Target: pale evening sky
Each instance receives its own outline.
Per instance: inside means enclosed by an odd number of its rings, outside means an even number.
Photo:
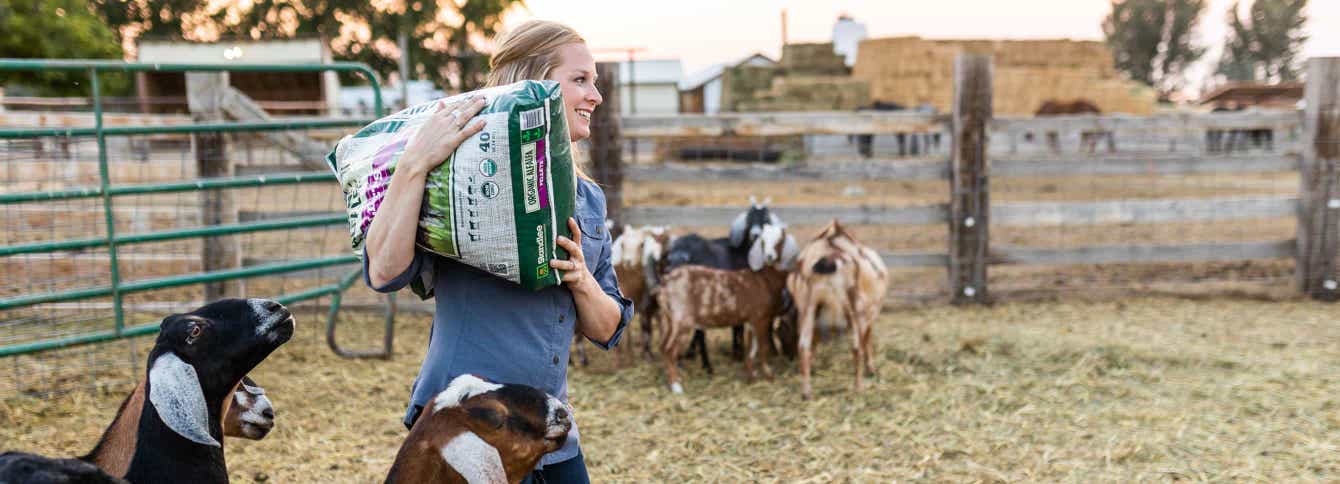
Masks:
[[[870,37],[915,35],[930,38],[1036,39],[1045,38],[1102,40],[1101,21],[1111,8],[1109,0],[747,0],[527,0],[528,9],[519,10],[508,17],[507,26],[532,18],[556,20],[574,27],[585,37],[600,59],[617,60],[622,55],[599,51],[605,49],[635,47],[647,49],[639,58],[679,58],[683,63],[686,75],[713,64],[737,59],[757,51],[776,59],[780,51],[781,33],[780,11],[787,10],[788,37],[791,42],[828,42],[831,38],[831,29],[838,15],[845,12],[866,25]],[[1340,0],[1311,0],[1308,7],[1310,20],[1306,30],[1311,37],[1304,50],[1306,56],[1340,56]],[[1199,26],[1200,44],[1212,47],[1205,59],[1217,59],[1219,44],[1226,30],[1225,13],[1235,0],[1211,0]],[[1245,12],[1251,0],[1242,0],[1240,8]]]

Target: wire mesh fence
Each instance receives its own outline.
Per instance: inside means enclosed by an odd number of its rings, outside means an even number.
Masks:
[[[342,191],[334,182],[267,185],[245,188],[124,195],[112,198],[110,214],[117,239],[243,222],[312,217],[341,222],[344,209]],[[225,246],[236,252],[235,268],[351,254],[346,225],[325,223],[298,228],[120,244],[115,255],[122,286],[184,274],[205,272],[209,251]],[[112,187],[196,181],[202,163],[228,162],[235,174],[311,172],[289,151],[257,133],[224,133],[222,159],[210,159],[202,154],[198,134],[158,134],[107,138],[108,177]],[[77,388],[126,383],[104,381],[103,375],[124,375],[124,368],[139,365],[137,353],[149,344],[131,339],[5,358],[0,373],[0,395],[59,393]],[[39,137],[0,142],[0,194],[97,188],[100,180],[96,137]],[[38,251],[0,256],[0,298],[37,295],[110,286],[112,278],[111,250],[93,245],[72,250]],[[0,212],[0,247],[106,238],[108,217],[102,197],[13,203]],[[0,310],[0,347],[85,335],[115,328],[114,303],[111,296],[37,304]],[[357,267],[347,264],[223,282],[226,296],[275,298],[333,284]],[[192,284],[130,292],[122,297],[126,328],[156,322],[169,313],[187,311],[206,302],[206,284]],[[344,298],[347,304],[375,310],[385,301],[367,290],[353,289]],[[237,220],[209,220],[209,202],[223,199],[231,206]],[[309,139],[330,140],[353,129],[290,130]],[[301,302],[296,309],[324,315],[330,300],[323,298]],[[309,331],[309,337],[321,338],[321,331]]]
[[[988,152],[993,164],[991,245],[1002,263],[991,268],[990,283],[996,292],[1078,291],[1088,289],[1117,289],[1179,292],[1243,290],[1287,292],[1294,273],[1292,242],[1297,229],[1294,210],[1299,188],[1297,166],[1300,126],[1297,112],[1277,112],[1206,114],[1189,119],[1173,116],[1129,117],[1087,116],[1006,120],[994,134]],[[1221,119],[1237,126],[1215,128]]]
[[[932,124],[930,129],[894,133],[852,134],[827,134],[818,129],[814,134],[695,136],[633,136],[624,138],[622,201],[633,225],[666,225],[674,235],[696,234],[710,238],[727,236],[731,217],[749,208],[751,200],[765,204],[784,221],[801,243],[807,242],[833,219],[837,219],[865,244],[899,262],[891,265],[894,297],[907,302],[942,298],[948,291],[942,260],[948,241],[943,216],[933,216],[950,200],[944,177],[949,155],[950,134],[944,124]]]
[[[1070,294],[1080,289],[1185,293],[1247,290],[1267,294],[1290,293],[1295,270],[1296,207],[1299,195],[1298,159],[1304,142],[1300,112],[1290,110],[1159,114],[1147,116],[1091,115],[1048,117],[1004,117],[992,121],[984,148],[990,163],[990,223],[989,284],[997,294]],[[830,218],[838,218],[887,259],[894,274],[893,296],[916,300],[940,298],[951,289],[945,277],[952,133],[930,113],[928,128],[899,132],[886,129],[870,134],[832,134],[817,124],[812,134],[676,136],[667,134],[709,124],[701,119],[635,119],[633,135],[625,138],[623,200],[632,221],[672,227],[672,232],[724,236],[728,222],[704,214],[746,209],[750,199],[767,200],[801,238],[816,232]],[[722,123],[753,127],[771,120],[768,113],[723,115]]]

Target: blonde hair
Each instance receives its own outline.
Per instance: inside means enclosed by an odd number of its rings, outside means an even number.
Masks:
[[[486,88],[509,84],[524,80],[545,80],[561,60],[557,52],[560,47],[575,43],[585,44],[585,40],[572,28],[560,23],[546,20],[532,20],[520,24],[500,38],[497,48],[490,61],[490,70],[486,82]],[[595,181],[574,161],[573,166],[577,176],[588,181]]]

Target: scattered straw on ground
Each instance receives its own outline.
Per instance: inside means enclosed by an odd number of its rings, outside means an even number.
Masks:
[[[594,363],[570,374],[574,402],[594,482],[715,482],[1064,481],[1199,480],[1324,481],[1340,479],[1340,326],[1334,322],[1334,306],[1301,302],[1270,303],[1217,300],[1135,299],[1117,302],[1003,304],[993,307],[925,307],[887,311],[876,326],[881,377],[862,394],[851,393],[851,356],[842,340],[829,340],[817,355],[816,400],[801,401],[793,363],[775,359],[776,381],[745,384],[737,374],[741,366],[722,353],[726,335],[712,335],[717,375],[707,376],[693,363],[685,362],[687,396],[674,397],[664,388],[662,368],[628,354],[622,370],[617,355],[592,351]],[[298,328],[303,334],[263,363],[252,375],[266,387],[279,412],[277,430],[263,442],[228,441],[229,469],[237,482],[380,482],[406,432],[399,423],[408,389],[422,356],[427,323],[425,316],[401,316],[396,355],[391,361],[342,360],[325,349],[315,317]],[[125,388],[100,393],[77,392],[45,400],[22,398],[0,401],[0,437],[3,447],[65,456],[87,451],[112,415]],[[377,317],[366,317],[341,338],[347,341],[372,341]]]

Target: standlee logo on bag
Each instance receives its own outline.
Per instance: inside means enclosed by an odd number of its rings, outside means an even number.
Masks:
[[[558,284],[561,276],[547,261],[568,256],[555,242],[558,235],[571,237],[566,222],[575,209],[576,180],[560,88],[556,81],[523,81],[513,84],[479,90],[446,98],[448,104],[475,94],[485,97],[488,103],[478,116],[486,120],[486,127],[464,143],[437,168],[428,174],[420,215],[417,246],[429,252],[448,257],[534,290]],[[361,256],[368,229],[381,204],[398,160],[403,157],[406,147],[436,110],[437,99],[387,116],[342,139],[327,159],[344,189],[353,252]]]

